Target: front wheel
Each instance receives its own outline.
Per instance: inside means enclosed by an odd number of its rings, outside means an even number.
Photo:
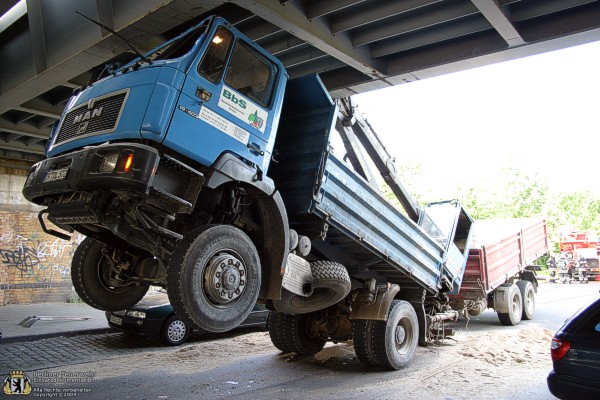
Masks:
[[[160,339],[164,344],[172,346],[177,346],[182,344],[188,339],[190,332],[189,328],[180,318],[175,315],[171,315],[164,323],[161,328],[160,335]]]
[[[167,277],[168,293],[169,299],[177,315],[187,324],[211,332],[223,332],[233,329],[245,320],[252,310],[258,297],[261,278],[261,264],[256,248],[249,237],[241,230],[232,226],[222,225],[212,225],[195,229],[180,242],[170,260]]]
[[[128,284],[115,279],[111,262],[108,258],[112,248],[90,238],[85,238],[77,248],[73,256],[71,267],[71,275],[74,288],[81,299],[90,306],[105,311],[117,311],[127,309],[133,306],[143,298],[148,289],[147,285]],[[105,247],[107,251],[103,251]]]

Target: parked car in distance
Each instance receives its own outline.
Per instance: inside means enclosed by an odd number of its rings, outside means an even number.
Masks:
[[[177,316],[165,295],[158,295],[147,297],[130,309],[112,312],[107,311],[106,316],[109,326],[120,331],[158,338],[166,345],[177,346],[186,342],[191,333],[200,334],[204,332],[198,328],[188,326]],[[265,327],[269,311],[264,306],[256,305],[247,318],[239,327]]]
[[[600,399],[600,297],[571,316],[555,335],[551,343],[551,355],[553,363],[553,369],[547,377],[547,382],[550,392],[560,399]]]

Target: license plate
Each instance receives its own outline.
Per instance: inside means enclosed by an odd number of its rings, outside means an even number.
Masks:
[[[109,321],[114,324],[117,325],[122,325],[123,321],[121,320],[123,319],[114,315],[110,315],[109,317]]]
[[[69,167],[64,167],[66,168],[63,168],[51,171],[48,172],[44,180],[44,182],[49,182],[61,180],[66,178]]]

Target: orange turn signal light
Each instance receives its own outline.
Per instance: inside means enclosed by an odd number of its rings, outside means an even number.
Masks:
[[[123,171],[125,172],[129,172],[130,169],[133,161],[133,153],[132,153],[130,154],[129,154],[126,160]]]

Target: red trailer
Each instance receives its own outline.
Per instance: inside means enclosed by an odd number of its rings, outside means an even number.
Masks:
[[[478,315],[487,308],[492,308],[497,311],[500,322],[505,325],[516,325],[523,319],[532,319],[535,309],[535,296],[538,284],[532,263],[548,252],[547,227],[544,219],[523,218],[518,219],[480,220],[473,224],[474,235],[460,291],[456,294],[450,296],[453,308],[467,311],[470,316]]]

